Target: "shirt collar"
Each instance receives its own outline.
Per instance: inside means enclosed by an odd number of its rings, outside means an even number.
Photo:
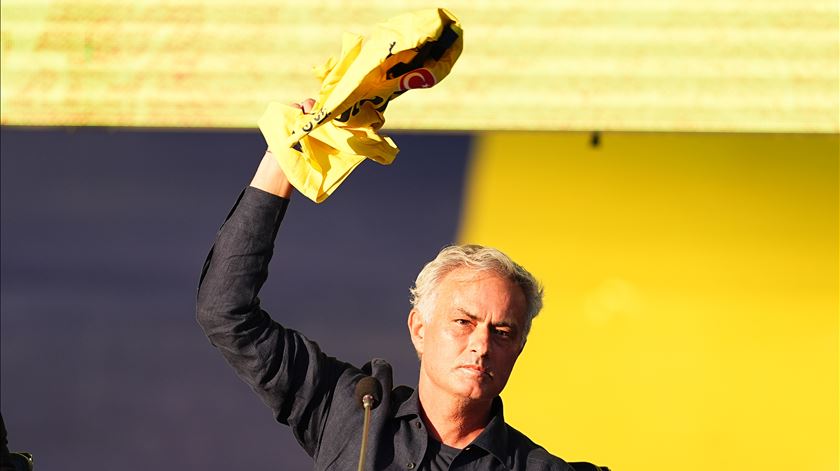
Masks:
[[[475,446],[480,448],[491,454],[503,464],[507,464],[508,433],[507,426],[504,420],[502,399],[497,396],[493,401],[491,408],[491,418],[489,422],[482,432],[473,441],[469,446]],[[414,416],[420,417],[419,410],[419,396],[416,388],[409,397],[403,396],[402,400],[398,406],[395,414],[395,418]]]
[[[417,390],[412,389],[410,395],[405,393],[408,391],[403,391],[395,390],[394,399],[399,403],[394,417],[399,418],[412,415],[419,417],[419,396]]]
[[[493,402],[491,409],[491,418],[488,424],[478,437],[474,439],[471,445],[479,447],[491,454],[503,464],[508,464],[506,458],[508,454],[507,450],[508,440],[507,426],[504,420],[503,411],[503,405],[500,397],[496,397]]]

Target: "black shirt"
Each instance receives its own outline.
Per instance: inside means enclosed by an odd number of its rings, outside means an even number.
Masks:
[[[268,275],[267,270],[273,251],[275,237],[288,204],[288,200],[248,187],[241,195],[218,234],[203,269],[198,293],[197,318],[205,333],[243,380],[252,387],[281,423],[288,425],[306,452],[313,457],[315,470],[349,470],[357,467],[363,421],[363,415],[354,398],[355,384],[367,374],[378,379],[383,388],[382,404],[373,410],[368,445],[367,469],[414,470],[431,462],[426,457],[436,460],[452,450],[428,451],[431,439],[420,416],[417,391],[407,386],[394,386],[391,365],[377,358],[359,368],[324,354],[316,343],[272,320],[260,306],[257,295]],[[501,398],[495,398],[491,421],[476,439],[453,457],[447,469],[480,470],[548,470],[571,471],[571,467],[504,422]]]
[[[419,471],[444,471],[449,470],[451,465],[455,459],[462,451],[462,449],[451,447],[440,442],[430,437],[428,442],[425,457]]]

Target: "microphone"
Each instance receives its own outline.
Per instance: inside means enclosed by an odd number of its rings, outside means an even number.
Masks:
[[[356,402],[362,406],[364,410],[364,421],[358,471],[363,471],[366,456],[367,438],[369,430],[371,410],[381,402],[382,390],[381,384],[374,378],[369,376],[365,376],[357,383],[354,395]]]
[[[371,401],[369,406],[372,410],[376,407],[381,399],[382,391],[382,387],[378,380],[370,376],[365,376],[356,384],[355,393],[356,402],[364,408],[368,407],[365,403],[365,401]]]

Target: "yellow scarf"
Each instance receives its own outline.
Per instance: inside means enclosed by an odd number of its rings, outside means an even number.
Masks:
[[[457,19],[445,9],[428,9],[401,15],[378,25],[367,42],[362,36],[349,33],[344,34],[341,54],[337,60],[333,56],[315,73],[323,83],[311,114],[302,114],[298,108],[273,101],[259,121],[259,126],[272,152],[293,186],[318,204],[326,199],[366,157],[382,164],[391,164],[399,150],[391,139],[378,133],[384,122],[383,112],[390,101],[409,89],[430,87],[446,77],[460,54],[463,46],[463,33]]]

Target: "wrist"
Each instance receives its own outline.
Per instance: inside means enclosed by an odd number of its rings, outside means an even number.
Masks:
[[[292,190],[292,186],[279,164],[271,152],[267,150],[260,163],[249,186],[251,186],[272,194],[285,198],[290,198]]]

